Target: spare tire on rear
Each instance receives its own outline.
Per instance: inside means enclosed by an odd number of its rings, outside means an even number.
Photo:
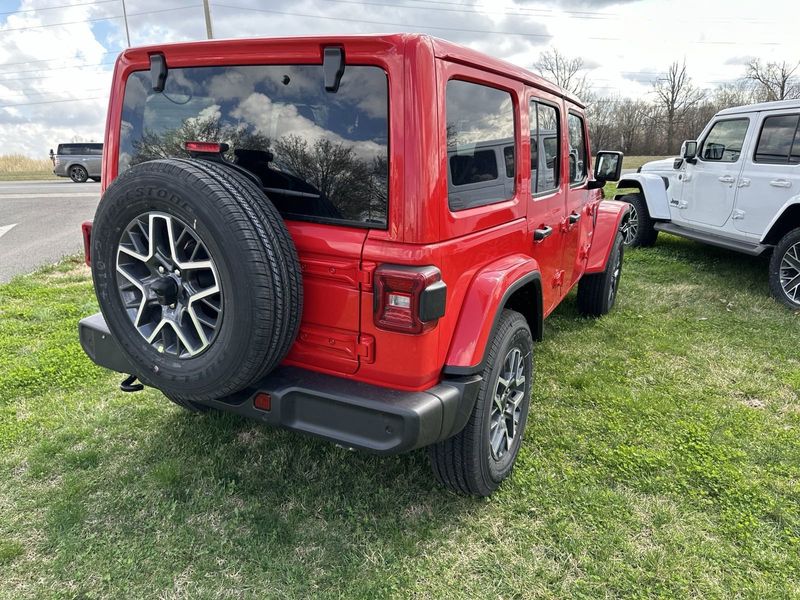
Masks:
[[[278,211],[256,184],[229,167],[203,160],[171,159],[145,162],[128,169],[109,186],[98,206],[93,227],[91,257],[95,290],[105,320],[143,382],[177,398],[200,401],[224,397],[244,389],[273,370],[287,354],[296,337],[302,312],[302,285],[299,261],[292,240]]]

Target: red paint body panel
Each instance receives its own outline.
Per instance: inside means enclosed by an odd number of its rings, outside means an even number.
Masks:
[[[604,200],[597,205],[597,213],[592,245],[589,252],[586,273],[595,273],[604,271],[609,256],[612,250],[614,241],[623,219],[629,213],[629,207],[626,203],[608,200]]]
[[[563,124],[561,174],[568,174],[567,110],[584,113],[581,102],[530,72],[448,42],[410,33],[379,36],[337,36],[252,40],[223,40],[163,45],[125,50],[117,59],[107,121],[102,179],[103,191],[117,175],[121,108],[128,74],[148,69],[150,54],[164,54],[168,67],[264,64],[321,64],[324,46],[343,46],[347,64],[374,65],[386,70],[389,84],[389,192],[388,227],[383,231],[292,221],[286,222],[301,259],[304,279],[304,307],[300,334],[285,363],[402,390],[423,390],[439,382],[444,365],[471,367],[481,362],[502,297],[511,284],[532,273],[541,273],[544,314],[550,313],[585,270],[587,259],[595,270],[605,263],[607,239],[621,218],[618,203],[599,203],[597,230],[592,227],[592,216],[600,197],[584,188],[569,190],[566,182],[546,197],[533,199],[531,192],[529,120],[528,108],[531,98],[542,99],[557,107]],[[514,197],[495,204],[454,212],[448,207],[446,116],[445,85],[453,77],[496,87],[511,93],[515,116],[516,167]],[[372,273],[381,264],[438,267],[447,286],[446,312],[433,329],[417,335],[381,330],[374,325]],[[583,210],[581,222],[574,232],[560,230],[570,209]],[[533,243],[533,230],[545,224],[559,230],[542,244]]]

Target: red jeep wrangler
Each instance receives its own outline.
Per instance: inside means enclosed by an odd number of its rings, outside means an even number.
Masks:
[[[223,409],[314,435],[347,447],[387,454],[427,447],[440,482],[463,493],[488,496],[510,472],[520,446],[531,398],[533,340],[541,339],[544,319],[577,283],[578,308],[587,315],[603,315],[613,306],[620,278],[626,204],[600,200],[602,183],[620,178],[621,154],[601,152],[592,178],[586,120],[581,101],[531,73],[454,44],[425,36],[405,34],[197,42],[128,49],[117,59],[107,121],[102,179],[105,190],[94,220],[83,229],[101,313],[80,321],[83,350],[99,365],[131,375],[122,388],[137,390],[136,377],[188,410]]]

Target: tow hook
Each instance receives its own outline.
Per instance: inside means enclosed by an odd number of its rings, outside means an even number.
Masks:
[[[144,389],[144,385],[140,383],[136,383],[137,381],[137,376],[131,374],[125,379],[121,382],[119,387],[122,392],[130,393],[140,391]]]

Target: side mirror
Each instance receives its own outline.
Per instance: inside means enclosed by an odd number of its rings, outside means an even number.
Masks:
[[[594,174],[594,179],[602,184],[596,187],[600,187],[610,181],[619,181],[621,174],[623,158],[623,153],[615,151],[599,151],[596,156]]]
[[[693,140],[687,140],[682,143],[680,157],[690,163],[694,163],[696,161],[698,145],[697,141]]]

